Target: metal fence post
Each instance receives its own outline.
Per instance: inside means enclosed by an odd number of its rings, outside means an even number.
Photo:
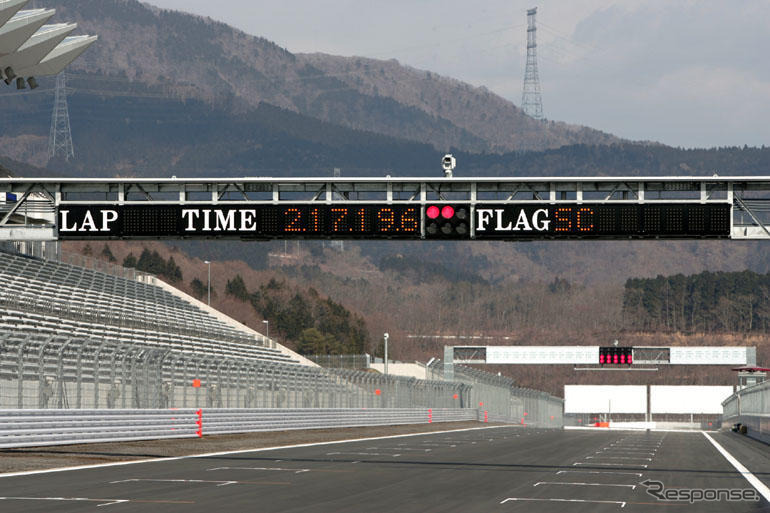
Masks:
[[[155,372],[156,378],[156,385],[153,387],[155,399],[154,397],[155,408],[167,408],[169,404],[170,387],[166,385],[163,379],[163,364],[165,360],[171,352],[169,349],[161,353],[157,361]]]
[[[49,336],[40,346],[38,357],[38,408],[47,408],[49,400],[53,395],[52,387],[45,375],[46,364],[45,364],[46,350],[49,344],[54,340],[54,336]],[[25,340],[19,345],[18,362],[18,408],[24,408],[23,393],[23,370],[24,366],[23,353],[23,349],[27,344],[29,340]]]
[[[84,340],[78,340],[80,343],[77,350],[76,369],[76,408],[81,410],[82,406],[82,361],[83,353],[89,342],[89,338]]]
[[[100,375],[101,367],[100,363],[101,353],[104,347],[105,341],[104,339],[101,339],[97,347],[94,357],[94,361],[93,378],[94,382],[93,399],[93,408],[99,408],[99,401]]]
[[[67,339],[61,346],[58,352],[57,361],[58,396],[58,408],[64,408],[69,406],[65,396],[64,372],[63,363],[64,353],[69,345],[72,341],[72,339]]]

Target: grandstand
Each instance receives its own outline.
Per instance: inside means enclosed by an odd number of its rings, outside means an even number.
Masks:
[[[271,362],[298,363],[301,357],[283,348],[268,347],[264,337],[235,328],[189,301],[171,292],[172,288],[149,283],[116,276],[57,261],[46,260],[0,251],[0,278],[4,286],[0,294],[0,330],[7,333],[23,333],[105,339],[117,342],[225,357],[248,358]]]
[[[0,409],[70,409],[247,408],[417,408],[480,409],[492,419],[515,421],[530,411],[528,419],[540,425],[561,421],[560,400],[514,387],[512,381],[475,369],[458,368],[458,380],[446,382],[436,366],[429,368],[424,380],[349,369],[326,369],[152,276],[81,256],[63,255],[57,249],[26,244],[0,246],[0,398]],[[66,262],[69,258],[83,265]]]

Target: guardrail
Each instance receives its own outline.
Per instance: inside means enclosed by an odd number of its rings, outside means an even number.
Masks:
[[[738,391],[723,402],[723,413],[722,428],[729,428],[738,423],[746,427],[746,435],[770,444],[770,382],[765,382]]]
[[[484,421],[482,412],[476,409],[450,408],[427,409],[417,408],[283,409],[185,409],[88,409],[75,410],[29,409],[0,410],[0,448],[6,448],[174,438],[186,438],[206,435],[269,431],[411,424],[421,424],[433,422]]]

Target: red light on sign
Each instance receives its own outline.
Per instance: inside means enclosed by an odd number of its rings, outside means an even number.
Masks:
[[[455,212],[454,208],[452,206],[446,205],[448,206],[444,206],[441,210],[441,216],[446,219],[450,219],[454,216]]]
[[[199,379],[193,379],[192,384],[193,388],[197,388],[201,387],[201,380]]]
[[[605,358],[603,354],[600,354],[599,358],[599,362],[600,364],[604,364],[605,362]]]
[[[440,211],[438,207],[436,206],[429,206],[426,211],[426,214],[428,218],[432,219],[436,219],[440,215]]]
[[[479,406],[483,406],[485,404],[483,402],[479,402]]]
[[[527,412],[523,412],[523,415],[526,416],[529,414]]]
[[[627,358],[627,362],[628,364],[632,364],[633,363],[632,358],[632,354],[628,354]]]
[[[381,391],[380,389],[376,389],[375,391],[375,395],[379,395],[377,396],[381,395]]]
[[[459,395],[458,394],[454,394],[453,397],[453,399],[458,399]]]

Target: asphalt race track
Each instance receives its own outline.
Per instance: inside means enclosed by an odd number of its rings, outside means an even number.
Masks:
[[[249,512],[519,512],[659,512],[743,512],[770,511],[770,505],[763,497],[758,501],[713,502],[661,501],[648,494],[641,482],[657,479],[668,488],[703,488],[755,490],[702,432],[675,432],[552,430],[508,426],[293,447],[183,458],[73,470],[0,477],[0,512],[136,511],[202,513]],[[770,447],[733,433],[708,434],[766,486],[770,483]]]

